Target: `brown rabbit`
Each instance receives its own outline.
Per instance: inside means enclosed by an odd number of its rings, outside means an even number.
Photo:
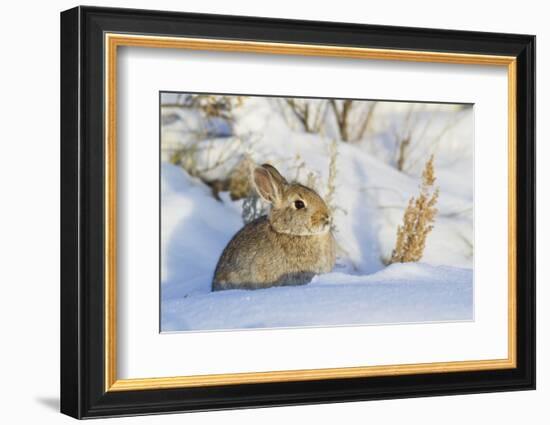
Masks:
[[[297,183],[288,183],[282,175],[271,165],[265,164],[253,170],[252,181],[259,195],[271,205],[270,213],[251,222],[242,228],[232,239],[223,251],[216,268],[212,286],[212,290],[237,289],[255,289],[281,285],[296,285],[308,283],[315,274],[331,272],[335,262],[335,245],[331,229],[331,218],[329,209],[323,200],[314,190]]]

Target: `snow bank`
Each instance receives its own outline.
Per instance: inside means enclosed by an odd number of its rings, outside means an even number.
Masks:
[[[231,329],[377,324],[472,320],[472,270],[422,264],[395,264],[375,274],[359,276],[336,272],[316,277],[311,283],[301,286],[276,287],[259,290],[234,290],[215,292],[204,291],[182,298],[173,298],[164,302],[162,316],[162,331],[208,330]]]
[[[241,226],[240,203],[224,198],[223,202],[216,201],[202,182],[189,176],[180,168],[163,163],[161,174],[162,219],[161,224],[161,331],[174,331],[343,325],[423,322],[430,321],[472,320],[472,270],[467,268],[421,264],[395,264],[389,267],[377,266],[377,272],[367,275],[363,273],[369,262],[368,256],[354,268],[347,264],[338,264],[333,273],[317,276],[308,285],[289,287],[278,287],[252,291],[238,290],[211,292],[211,280],[216,263],[226,244]],[[351,236],[362,249],[367,250],[373,246],[372,236],[366,228],[363,232],[351,231]]]

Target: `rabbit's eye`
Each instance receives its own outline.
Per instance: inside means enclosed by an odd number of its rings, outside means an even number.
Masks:
[[[294,205],[296,209],[300,209],[305,208],[305,204],[304,202],[300,200],[296,200],[294,203]]]

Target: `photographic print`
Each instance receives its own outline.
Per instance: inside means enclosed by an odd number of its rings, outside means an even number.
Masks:
[[[160,99],[161,332],[411,323],[473,320],[473,105],[362,100],[161,92]]]

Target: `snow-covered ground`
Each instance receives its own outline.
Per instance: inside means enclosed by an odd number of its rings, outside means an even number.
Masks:
[[[467,108],[458,112],[454,106],[426,105],[414,114],[417,125],[410,127],[411,114],[404,104],[387,102],[378,104],[374,124],[365,140],[354,144],[338,142],[336,189],[333,205],[335,209],[336,239],[343,250],[332,273],[315,277],[311,283],[301,286],[272,288],[252,291],[232,290],[212,293],[210,289],[214,268],[225,245],[242,226],[241,211],[242,201],[231,201],[227,193],[221,193],[221,201],[214,198],[210,188],[199,179],[191,177],[182,168],[163,162],[161,172],[161,330],[167,331],[210,330],[222,329],[422,322],[473,319],[472,281],[473,231],[473,159],[472,110]],[[208,148],[196,153],[198,161],[206,162],[230,150],[233,158],[208,171],[210,179],[223,177],[245,153],[258,163],[271,162],[290,180],[296,179],[304,183],[312,174],[319,194],[325,195],[329,169],[329,151],[336,136],[332,134],[311,134],[292,127],[274,109],[272,99],[250,98],[237,110],[234,128],[229,129],[214,123],[222,132],[200,143]],[[429,152],[435,152],[437,184],[440,188],[439,210],[433,231],[429,234],[422,263],[384,265],[383,259],[390,256],[408,199],[418,193],[419,176]],[[163,112],[162,145],[171,148],[190,142],[190,129],[197,127],[198,115],[176,108],[164,108]],[[399,131],[405,131],[418,138],[406,172],[397,170],[389,153],[388,142]]]
[[[315,277],[311,283],[303,286],[274,287],[261,290],[235,290],[210,293],[208,285],[188,297],[174,297],[165,301],[163,308],[163,331],[263,328],[309,326],[323,326],[448,321],[472,320],[472,270],[468,269],[412,263],[404,264],[394,264],[372,275],[353,275],[337,272]]]

